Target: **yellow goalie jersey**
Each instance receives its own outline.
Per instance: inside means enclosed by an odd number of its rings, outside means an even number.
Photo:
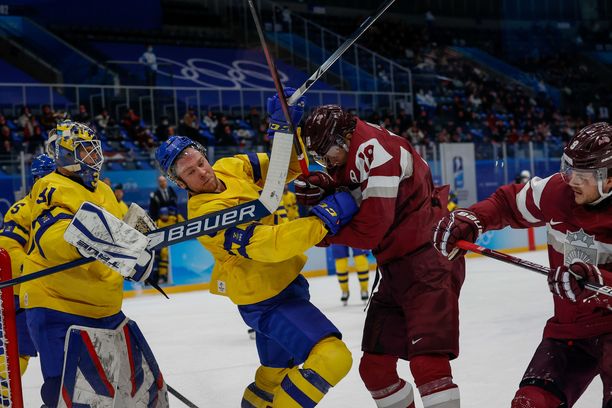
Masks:
[[[30,233],[31,220],[30,215],[31,210],[30,205],[30,197],[29,195],[13,204],[5,215],[3,228],[0,231],[0,247],[5,249],[10,255],[12,274],[13,278],[21,276],[23,263],[27,255],[27,251]],[[19,294],[19,284],[13,288],[15,294]]]
[[[258,221],[244,224],[218,232],[213,236],[205,235],[197,239],[212,253],[216,261],[213,269],[210,286],[211,293],[227,296],[237,305],[256,303],[271,298],[287,287],[299,274],[306,261],[304,251],[320,242],[327,233],[324,223],[318,217],[306,217],[291,222],[275,213]],[[258,199],[267,174],[269,160],[268,155],[251,153],[218,160],[213,167],[216,175],[226,186],[226,190],[220,193],[208,193],[195,195],[189,198],[188,207],[188,219],[233,207],[249,201]],[[294,154],[288,176],[288,182],[299,174],[299,166]]]
[[[121,210],[111,189],[104,183],[98,183],[95,191],[90,191],[78,183],[58,173],[52,173],[36,182],[31,192],[31,216],[32,222],[30,252],[25,260],[23,273],[27,274],[81,258],[76,248],[64,240],[63,235],[73,216],[84,201],[89,201],[105,209],[120,219]],[[122,301],[122,290],[123,278],[116,272],[98,261],[24,283],[20,292],[20,304],[26,308],[43,307],[77,315],[94,318],[106,317],[120,312]]]

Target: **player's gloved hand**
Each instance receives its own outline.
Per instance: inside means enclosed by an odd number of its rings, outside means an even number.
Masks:
[[[331,235],[337,234],[340,229],[349,222],[359,209],[354,199],[350,193],[343,191],[339,191],[325,198],[310,210],[312,214],[320,218],[325,224]]]
[[[277,94],[267,99],[267,112],[269,116],[268,138],[272,139],[275,131],[288,131],[289,126],[283,113],[280,100]],[[303,96],[298,99],[294,105],[288,107],[293,125],[297,127],[304,113],[306,98]],[[283,90],[287,99],[297,90],[295,88],[287,87]]]
[[[434,227],[432,241],[434,246],[439,252],[450,260],[456,259],[457,257],[465,255],[466,251],[461,249],[456,246],[458,241],[462,240],[474,242],[483,231],[481,223],[476,214],[471,211],[464,209],[459,209],[452,212],[439,221],[437,225]]]
[[[548,276],[548,283],[550,291],[555,295],[572,302],[588,302],[597,298],[597,294],[584,288],[586,282],[604,285],[604,278],[601,270],[595,265],[582,262],[575,262],[568,266],[562,266],[551,270]],[[605,274],[610,272],[603,271]]]
[[[332,177],[327,173],[319,171],[315,171],[306,176],[302,174],[294,181],[296,200],[298,204],[311,206],[319,203],[323,197],[332,193],[335,191],[336,185]]]
[[[148,278],[152,271],[153,266],[155,259],[155,251],[151,250],[145,249],[141,254],[138,259],[136,264],[129,275],[125,278],[138,282],[144,282]]]

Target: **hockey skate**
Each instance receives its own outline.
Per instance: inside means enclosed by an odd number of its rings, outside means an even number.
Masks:
[[[256,333],[254,329],[250,328],[248,330],[249,337],[251,340],[255,340],[256,338]]]
[[[364,303],[368,303],[367,302],[369,298],[369,292],[367,291],[361,291],[361,299]]]
[[[343,306],[347,306],[348,302],[348,300],[350,293],[348,292],[342,292],[341,299],[341,303],[342,301]]]

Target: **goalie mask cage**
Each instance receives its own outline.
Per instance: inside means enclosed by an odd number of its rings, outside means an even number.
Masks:
[[[16,313],[12,287],[8,287],[0,290],[0,405],[2,407],[6,407],[23,408],[23,402],[20,371],[16,325]],[[6,250],[0,248],[0,281],[8,280],[12,278],[10,258]]]

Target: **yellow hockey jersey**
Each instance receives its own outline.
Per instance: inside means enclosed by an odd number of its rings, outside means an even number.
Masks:
[[[84,201],[89,201],[105,209],[117,217],[121,218],[121,209],[110,187],[104,183],[98,183],[96,190],[92,192],[73,180],[58,173],[52,173],[36,182],[31,192],[31,216],[32,222],[30,251],[24,263],[24,275],[81,258],[76,248],[64,240],[63,235],[73,216]],[[87,317],[96,318],[106,317],[118,313],[121,308],[123,279],[121,275],[100,262],[95,261],[88,264],[24,283],[21,288],[20,297],[21,305],[26,308],[42,307]]]
[[[299,218],[299,211],[296,197],[295,193],[291,192],[292,191],[288,191],[283,194],[282,201],[283,206],[286,211],[289,220],[293,220]]]
[[[210,291],[215,294],[227,296],[237,305],[256,303],[271,298],[283,290],[298,276],[306,261],[304,251],[320,242],[327,233],[324,223],[317,217],[306,217],[290,222],[276,214],[272,214],[256,222],[247,223],[218,232],[213,236],[205,235],[197,238],[213,255],[216,262],[211,276]],[[268,171],[269,159],[267,155],[262,153],[256,154],[252,153],[218,160],[213,167],[216,175],[224,184],[227,189],[220,193],[208,193],[191,196],[188,202],[188,219],[233,207],[252,200],[258,199]],[[288,182],[299,175],[299,166],[294,154],[288,173]]]
[[[30,234],[30,196],[28,195],[11,206],[4,217],[4,224],[0,232],[0,247],[6,249],[10,256],[12,273],[13,278],[20,276],[22,272],[23,263],[26,257]],[[13,290],[15,294],[19,293],[20,285],[16,285]]]

